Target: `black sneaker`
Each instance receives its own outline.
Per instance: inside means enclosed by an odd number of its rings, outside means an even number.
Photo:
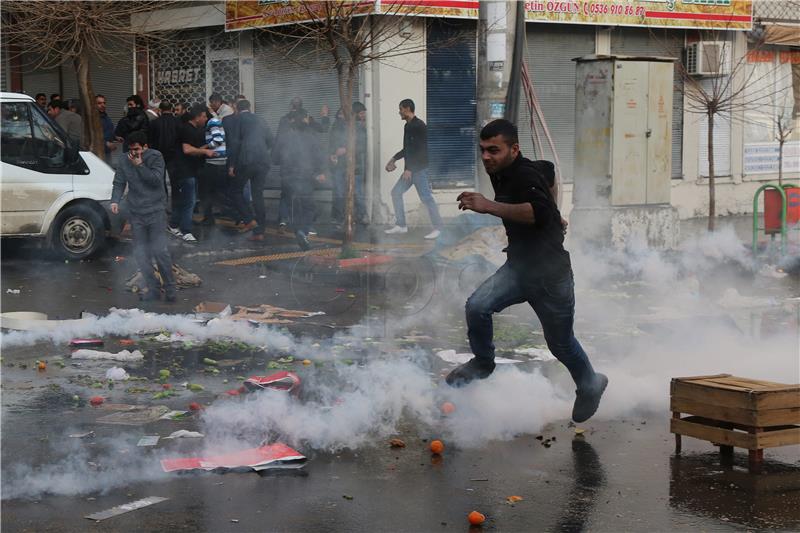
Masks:
[[[297,230],[295,233],[296,240],[302,251],[308,251],[310,248],[310,244],[307,235],[302,231]]]
[[[576,390],[576,398],[574,404],[572,415],[572,420],[579,423],[587,420],[594,415],[599,405],[602,395],[608,384],[608,378],[604,374],[596,373],[594,384],[590,387]]]
[[[456,387],[460,387],[465,385],[476,379],[484,379],[491,375],[496,366],[493,360],[480,359],[475,357],[469,361],[459,366],[450,372],[446,378],[446,383],[451,386]]]

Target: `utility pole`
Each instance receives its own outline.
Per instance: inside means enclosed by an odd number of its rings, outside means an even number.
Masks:
[[[509,105],[510,96],[517,99],[516,94],[508,94],[515,64],[514,52],[518,13],[517,2],[508,2],[504,0],[481,0],[479,5],[477,85],[477,132],[486,124],[494,119],[503,118],[516,121],[516,116],[509,116],[509,111],[516,113],[517,105]],[[492,194],[492,185],[477,154],[478,192],[488,196]]]

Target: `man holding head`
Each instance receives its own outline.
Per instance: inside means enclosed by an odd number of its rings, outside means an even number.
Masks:
[[[155,261],[164,282],[165,298],[169,303],[176,300],[175,285],[170,255],[167,247],[166,194],[163,184],[165,165],[161,152],[149,148],[146,134],[142,131],[137,131],[130,134],[127,140],[129,151],[120,161],[114,177],[111,204],[112,214],[119,214],[119,205],[127,187],[128,193],[126,199],[133,235],[134,256],[146,282],[148,290],[139,294],[141,300],[155,300],[159,298],[160,288],[152,265]]]
[[[569,371],[577,387],[572,419],[582,423],[595,413],[608,382],[607,376],[595,372],[586,354],[574,334],[574,283],[569,253],[563,248],[564,224],[557,206],[554,167],[550,161],[532,161],[524,158],[520,152],[516,125],[503,119],[490,122],[480,132],[481,157],[495,192],[494,202],[475,192],[463,192],[457,198],[460,209],[493,215],[502,219],[508,237],[507,262],[469,297],[466,304],[466,316],[470,346],[475,357],[452,371],[446,378],[448,384],[457,387],[489,376],[495,369],[492,315],[512,305],[527,302],[539,318],[549,350]]]

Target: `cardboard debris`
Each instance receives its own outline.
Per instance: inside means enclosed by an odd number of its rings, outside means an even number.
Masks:
[[[138,361],[144,358],[143,354],[137,350],[132,352],[125,350],[116,353],[85,349],[80,349],[75,351],[71,355],[72,359],[103,360],[111,360],[124,362],[133,361]]]
[[[301,381],[298,375],[290,371],[282,371],[268,376],[252,376],[243,382],[244,386],[250,391],[269,389],[284,391],[292,393],[296,393],[300,387]]]
[[[454,350],[443,350],[435,353],[436,355],[443,360],[451,364],[462,364],[467,362],[475,356],[471,353],[458,353]],[[500,357],[495,357],[494,362],[497,364],[514,364],[523,363],[524,361],[517,360]]]
[[[154,436],[145,436],[141,437],[137,444],[138,447],[148,447],[157,445],[160,438],[157,434]]]
[[[158,503],[165,501],[169,498],[152,496],[125,504],[114,507],[110,509],[85,516],[85,518],[96,521],[100,521]]]
[[[197,275],[188,271],[176,264],[172,264],[173,275],[177,287],[182,288],[196,287],[202,284],[202,279]],[[135,293],[141,291],[147,286],[143,276],[139,270],[126,282],[126,289]],[[154,264],[154,268],[159,285],[163,285],[160,273]]]
[[[202,470],[210,471],[218,469],[231,469],[248,468],[258,471],[271,468],[300,468],[305,464],[306,457],[283,443],[276,443],[259,447],[215,456],[167,459],[160,460],[163,472]]]
[[[230,305],[219,302],[202,302],[193,308],[196,313],[217,315],[221,317],[229,316],[232,311]]]
[[[143,406],[135,410],[131,410],[109,414],[97,419],[98,423],[125,425],[143,425],[157,420],[169,410],[166,406]]]

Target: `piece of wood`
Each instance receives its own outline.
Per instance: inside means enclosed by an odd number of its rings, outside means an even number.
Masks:
[[[715,443],[749,449],[757,449],[755,435],[719,428],[694,421],[690,419],[671,419],[670,429],[672,433],[677,433],[684,436],[688,436]]]
[[[713,405],[700,401],[687,399],[679,397],[672,397],[670,405],[671,410],[705,417],[723,421],[727,421],[750,426],[764,427],[796,424],[800,424],[800,408],[776,409],[759,410]]]
[[[682,442],[681,435],[675,432],[675,454],[677,455],[681,453],[682,449]],[[673,411],[673,419],[677,419],[680,420],[682,414],[678,411]]]
[[[725,384],[715,384],[710,382],[696,381],[679,381],[673,380],[671,384],[671,393],[672,397],[678,397],[714,405],[754,410],[769,409],[783,409],[800,407],[800,385],[794,386],[787,385],[780,389],[760,390],[762,391],[749,390]]]
[[[759,432],[755,434],[758,448],[768,448],[792,445],[800,445],[800,427],[795,427],[793,428]]]

